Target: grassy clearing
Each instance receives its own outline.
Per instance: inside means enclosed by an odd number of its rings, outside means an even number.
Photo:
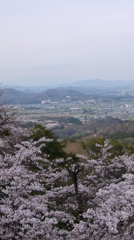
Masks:
[[[72,153],[77,154],[84,155],[89,158],[89,154],[87,150],[85,149],[84,148],[81,142],[80,141],[76,141],[72,142],[68,141],[66,146],[64,150],[68,153],[66,154]]]

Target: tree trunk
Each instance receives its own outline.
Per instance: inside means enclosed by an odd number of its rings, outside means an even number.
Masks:
[[[76,174],[73,175],[73,180],[75,189],[76,199],[78,195],[78,189],[77,176]]]

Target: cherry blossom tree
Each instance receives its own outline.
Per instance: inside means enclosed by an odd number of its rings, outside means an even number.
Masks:
[[[16,144],[11,142],[10,136],[5,138],[1,134],[0,143],[0,235],[0,239],[4,240],[13,239],[17,240],[22,239],[58,239],[99,240],[116,239],[134,239],[134,155],[129,156],[125,154],[121,156],[113,156],[111,152],[112,146],[107,139],[102,145],[98,144],[96,146],[101,150],[101,155],[94,159],[88,159],[84,156],[77,154],[77,160],[75,163],[71,157],[65,159],[61,157],[56,158],[53,150],[53,154],[50,159],[47,151],[42,151],[42,149],[52,146],[55,139],[47,138],[44,135],[36,139],[28,138],[27,141],[20,141]]]

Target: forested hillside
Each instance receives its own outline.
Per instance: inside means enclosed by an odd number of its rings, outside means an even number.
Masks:
[[[7,89],[5,90],[5,94],[1,97],[7,102],[5,103],[16,104],[41,104],[42,101],[50,101],[48,100],[55,101],[59,101],[65,99],[65,97],[69,95],[70,96],[72,97],[72,100],[84,100],[88,99],[89,96],[87,95],[74,90],[68,89],[62,89],[58,88],[60,89],[49,89],[40,93],[31,93],[31,94],[23,92],[18,90],[12,89]]]

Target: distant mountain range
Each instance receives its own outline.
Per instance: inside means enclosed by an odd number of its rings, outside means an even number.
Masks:
[[[129,87],[133,86],[134,88],[134,80],[127,80],[129,81],[121,80],[111,81],[107,80],[97,79],[92,79],[94,80],[89,80],[79,81],[72,83],[71,86],[75,86],[76,88],[76,86],[91,87],[98,87],[102,88],[107,87],[109,88],[110,87],[114,88],[119,87]]]
[[[32,93],[37,93],[42,92],[48,89],[53,89],[63,87],[63,88],[70,87],[76,87],[74,88],[80,87],[84,87],[89,88],[93,87],[102,88],[119,88],[117,87],[123,88],[130,87],[134,87],[134,80],[127,80],[129,81],[121,80],[112,81],[106,80],[98,79],[95,79],[91,80],[83,80],[75,82],[69,83],[64,83],[56,85],[52,85],[36,86],[17,86],[7,85],[3,87],[14,89],[27,93],[31,94]]]
[[[114,96],[115,93],[116,97],[120,91],[121,93],[121,89],[125,88],[134,88],[134,80],[128,81],[120,81],[122,80],[114,81],[109,81],[98,79],[93,79],[95,80],[90,80],[80,81],[69,84],[65,84],[54,86],[47,86],[41,87],[43,86],[36,87],[30,86],[32,87],[12,86],[5,86],[6,88],[6,92],[2,97],[5,102],[9,104],[38,104],[42,102],[43,101],[59,101],[64,100],[69,96],[70,96],[72,101],[75,100],[79,101],[88,99],[92,97],[98,96],[109,95]]]

